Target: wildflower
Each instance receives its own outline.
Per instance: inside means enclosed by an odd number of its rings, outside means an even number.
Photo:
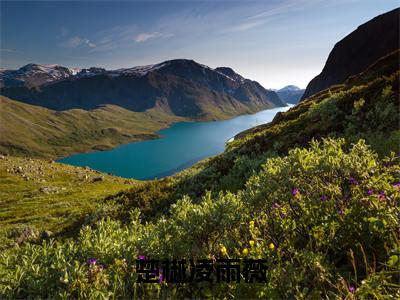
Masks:
[[[301,193],[299,191],[297,188],[293,188],[292,191],[292,195],[294,196],[296,196]]]
[[[145,256],[141,255],[139,255],[139,260],[145,260]]]
[[[269,244],[269,249],[273,250],[275,247],[276,246],[272,243]]]
[[[227,253],[227,250],[225,246],[222,245],[220,249],[221,253],[224,255],[228,254]]]
[[[351,178],[349,180],[351,184],[356,185],[358,184],[357,180],[353,177],[349,177]]]
[[[394,185],[394,187],[399,188],[400,188],[400,181]]]
[[[243,255],[247,256],[249,252],[247,248],[244,248],[242,252],[243,254]]]
[[[367,195],[372,195],[374,193],[374,189],[370,189],[369,191],[368,189]]]
[[[251,247],[253,247],[255,243],[254,240],[250,240],[249,243]]]
[[[383,201],[387,198],[386,197],[384,192],[380,192],[379,197],[378,195],[379,199],[379,200]]]
[[[277,209],[281,206],[279,204],[275,202],[272,206],[273,209]]]
[[[91,265],[91,266],[96,264],[97,260],[95,258],[91,258],[89,261],[89,265]]]
[[[162,273],[159,277],[159,283],[162,283],[163,281],[163,277]]]
[[[320,197],[321,201],[326,201],[327,200],[327,196],[325,195],[323,195]]]
[[[250,221],[249,224],[249,226],[250,228],[254,228],[254,221]]]
[[[337,208],[337,212],[339,215],[343,215],[344,213],[342,209],[341,208]]]
[[[356,290],[356,288],[352,286],[349,286],[349,291],[350,293],[354,293]]]

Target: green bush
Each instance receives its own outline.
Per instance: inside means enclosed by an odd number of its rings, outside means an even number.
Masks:
[[[252,175],[243,189],[236,192],[207,193],[199,203],[194,203],[187,195],[171,206],[168,218],[162,216],[152,221],[143,222],[138,208],[131,212],[130,221],[126,224],[108,218],[83,228],[76,239],[45,242],[40,245],[29,244],[3,254],[0,269],[1,294],[5,297],[105,298],[114,297],[191,297],[244,298],[268,297],[277,298],[317,298],[348,297],[397,299],[400,295],[398,281],[399,242],[400,170],[398,158],[391,156],[382,160],[361,140],[350,148],[343,140],[326,139],[321,143],[313,140],[309,148],[294,148],[287,156],[268,159],[257,174]],[[136,284],[137,275],[134,270],[134,260],[140,255],[157,259],[176,258],[262,258],[268,260],[267,284],[236,283],[207,285],[199,284]],[[88,263],[94,257],[97,263]]]

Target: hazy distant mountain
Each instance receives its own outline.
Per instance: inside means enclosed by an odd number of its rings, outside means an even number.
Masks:
[[[276,91],[280,98],[287,103],[294,104],[298,103],[298,102],[301,98],[305,90],[293,85],[288,85],[283,88]]]
[[[396,9],[378,16],[363,24],[336,44],[329,55],[326,63],[321,73],[309,82],[302,98],[302,100],[332,85],[342,83],[350,76],[361,72],[380,58],[393,51],[399,48],[400,7]]]
[[[15,84],[9,85],[10,71],[3,71],[1,76],[6,85],[1,90],[1,94],[16,100],[57,110],[64,110],[74,108],[92,109],[105,104],[114,104],[133,111],[143,111],[156,107],[178,116],[202,117],[207,116],[217,117],[257,111],[263,109],[286,105],[275,92],[264,88],[257,82],[244,78],[229,68],[219,68],[215,70],[191,60],[177,59],[153,65],[108,71],[101,68],[92,68],[80,70],[74,76],[72,70],[57,66],[57,70],[64,70],[63,76],[57,74],[51,69],[44,73],[42,66],[37,67],[37,76],[47,80],[37,80],[34,73],[30,71],[28,76],[23,73],[26,67],[19,69],[19,86]]]

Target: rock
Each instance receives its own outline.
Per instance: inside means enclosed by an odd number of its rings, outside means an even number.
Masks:
[[[53,234],[51,231],[47,230],[46,230],[41,233],[41,237],[42,239],[46,239],[50,238]]]
[[[97,182],[104,181],[104,177],[102,176],[97,176],[99,177],[94,177],[92,180],[92,182]]]
[[[42,187],[38,190],[41,192],[46,194],[57,193],[59,190],[59,188],[55,187]]]
[[[17,237],[16,239],[16,243],[20,244],[27,241],[37,239],[38,235],[38,231],[34,228],[30,227],[25,227]]]

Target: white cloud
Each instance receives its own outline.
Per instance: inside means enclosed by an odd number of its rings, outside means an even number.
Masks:
[[[234,25],[231,27],[226,28],[220,31],[220,33],[236,32],[245,31],[253,28],[264,24],[266,22],[263,20],[257,20],[255,21],[247,21],[242,23],[238,25]]]
[[[141,43],[146,41],[150,39],[159,38],[164,38],[174,36],[171,34],[165,34],[158,32],[152,32],[148,33],[146,32],[145,32],[137,34],[134,38],[134,41],[137,43]]]
[[[75,36],[68,39],[60,44],[62,47],[69,48],[76,48],[80,46],[85,45],[91,48],[95,48],[96,46],[96,44],[92,42],[88,39],[79,37],[80,36]]]

